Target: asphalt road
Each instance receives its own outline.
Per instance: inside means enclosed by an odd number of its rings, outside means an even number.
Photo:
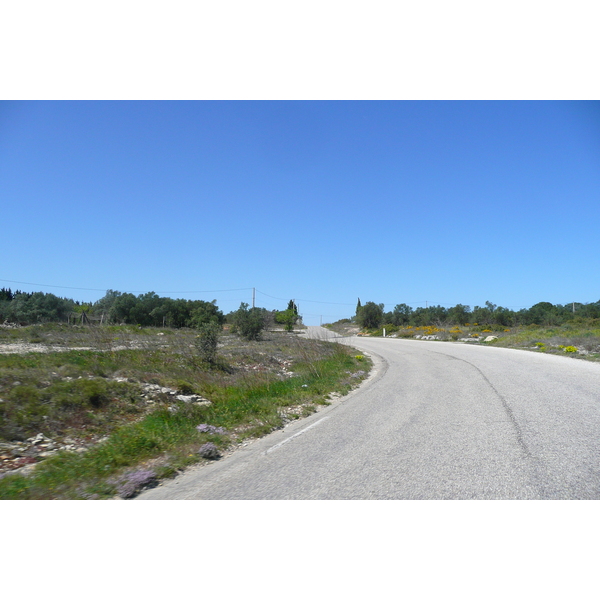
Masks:
[[[313,415],[257,441],[215,463],[194,467],[180,476],[140,495],[138,499],[589,499],[600,499],[600,364],[565,357],[515,350],[442,342],[353,337],[346,342],[371,354],[376,366],[368,381],[348,396]],[[308,335],[332,337],[329,331],[316,327],[308,331]]]

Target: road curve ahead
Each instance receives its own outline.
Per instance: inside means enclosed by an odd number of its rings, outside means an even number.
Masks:
[[[372,355],[376,369],[368,381],[344,400],[272,434],[215,463],[194,468],[174,480],[140,494],[139,499],[600,499],[600,364],[524,351],[441,342],[356,337],[342,340]],[[326,329],[309,327],[309,337],[334,337]]]

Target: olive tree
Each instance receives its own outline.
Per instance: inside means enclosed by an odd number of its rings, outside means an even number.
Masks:
[[[377,304],[373,302],[368,302],[360,308],[357,314],[357,321],[360,326],[364,328],[376,328],[380,327],[383,321],[383,314],[384,304]]]
[[[248,340],[260,340],[264,328],[267,316],[267,312],[265,309],[254,307],[250,309],[248,304],[242,302],[239,309],[233,315],[233,330],[237,332],[244,338]]]

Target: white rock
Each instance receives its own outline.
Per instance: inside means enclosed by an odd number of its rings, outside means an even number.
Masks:
[[[178,400],[186,403],[190,403],[196,400],[197,396],[195,395],[181,395],[181,394],[176,396],[176,400]]]

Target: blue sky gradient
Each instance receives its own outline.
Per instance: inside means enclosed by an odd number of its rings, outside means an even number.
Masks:
[[[295,298],[307,325],[352,316],[357,301],[375,301],[391,311],[395,304],[483,305],[486,301],[516,309],[544,301],[555,303],[594,302],[600,300],[600,102],[588,101],[107,101],[5,101],[0,103],[0,202],[3,208],[1,287],[48,292],[82,301],[96,301],[109,289],[216,301],[225,313],[252,299],[252,288],[256,288],[256,305],[283,310],[289,299]]]

